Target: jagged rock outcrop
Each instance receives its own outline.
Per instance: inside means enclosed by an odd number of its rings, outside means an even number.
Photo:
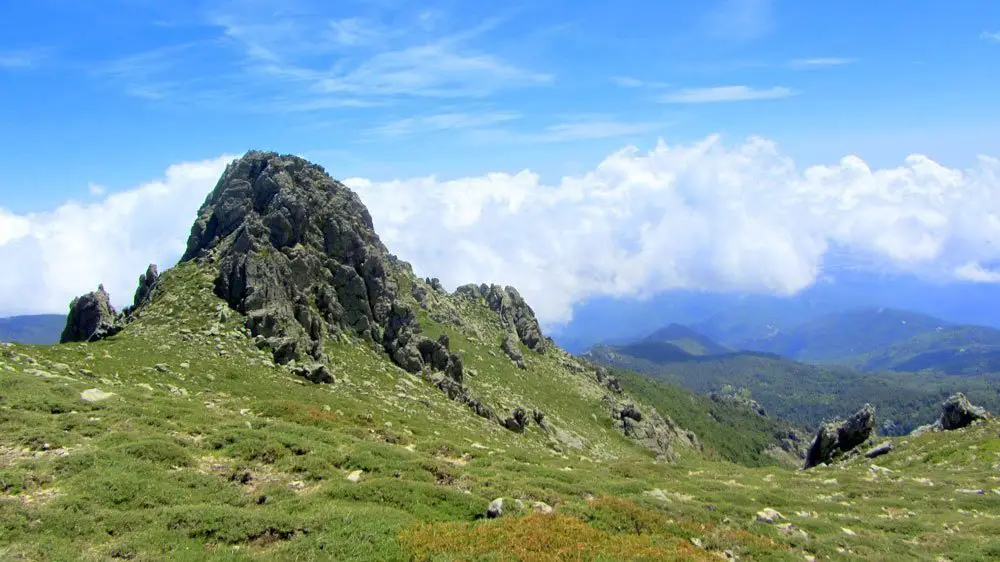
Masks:
[[[503,339],[501,346],[502,351],[513,361],[518,368],[523,370],[527,368],[523,355],[516,340],[514,335],[510,332],[506,332]]]
[[[517,407],[512,413],[510,417],[506,418],[503,423],[506,428],[517,433],[522,433],[528,425],[528,418],[526,410],[521,407]]]
[[[941,429],[948,430],[953,430],[962,428],[967,426],[978,420],[985,419],[988,415],[985,409],[981,407],[975,406],[969,401],[963,393],[959,392],[949,397],[946,401],[942,403],[942,413],[938,423]]]
[[[153,290],[159,278],[158,270],[156,264],[150,264],[145,273],[140,276],[138,286],[134,298],[132,309],[137,309],[150,302]]]
[[[718,403],[729,403],[737,405],[750,410],[762,417],[768,417],[766,410],[760,403],[753,399],[738,393],[728,392],[711,392],[707,395],[710,399]]]
[[[607,393],[603,398],[603,402],[609,410],[616,427],[626,436],[634,440],[641,446],[657,454],[657,458],[674,462],[678,457],[674,445],[676,444],[686,448],[701,448],[696,435],[679,427],[669,418],[665,418],[652,408],[644,412],[639,410],[634,403],[624,401]]]
[[[140,276],[133,304],[120,313],[115,310],[103,285],[99,286],[98,290],[74,299],[71,303],[66,325],[60,339],[60,343],[79,342],[92,342],[111,337],[121,332],[132,319],[135,313],[150,302],[151,298],[159,277],[156,264],[150,264],[144,274]]]
[[[91,342],[110,337],[120,332],[124,326],[122,319],[111,304],[110,298],[103,285],[99,285],[98,290],[74,299],[71,303],[66,325],[61,335],[60,343],[76,342]]]
[[[507,328],[514,332],[525,346],[539,353],[543,353],[550,345],[549,340],[543,336],[537,319],[532,309],[524,300],[515,288],[507,286],[502,288],[498,285],[489,285],[483,284],[478,286],[471,284],[459,287],[455,292],[459,297],[474,300],[483,299],[489,308],[499,314],[502,322]]]
[[[405,268],[389,253],[376,234],[368,211],[355,193],[329,176],[323,168],[298,157],[253,150],[229,165],[213,191],[207,198],[192,229],[183,261],[207,258],[217,265],[216,293],[246,317],[247,328],[275,353],[275,360],[282,363],[306,357],[322,360],[324,336],[345,330],[383,345],[393,360],[407,371],[418,372],[423,368],[419,331],[414,312],[398,299],[395,275]]]
[[[623,393],[623,390],[620,385],[620,381],[615,377],[611,375],[607,369],[601,366],[597,366],[595,372],[595,377],[597,381],[613,392],[617,394]]]
[[[838,456],[852,450],[866,441],[873,435],[876,423],[875,416],[875,408],[870,404],[865,404],[861,409],[845,421],[841,423],[834,422],[825,424],[821,426],[807,453],[804,468],[808,469],[833,460]]]

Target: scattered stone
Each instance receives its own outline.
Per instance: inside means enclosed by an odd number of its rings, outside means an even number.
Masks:
[[[491,519],[502,517],[503,513],[504,501],[502,497],[494,499],[489,505],[487,512],[487,517]]]
[[[865,453],[865,457],[870,459],[878,457],[887,454],[893,450],[893,446],[891,442],[886,442],[872,448],[867,452]]]
[[[869,468],[870,472],[877,473],[890,474],[894,472],[892,470],[878,465],[872,464]]]
[[[104,401],[116,395],[113,393],[107,392],[94,388],[83,391],[80,395],[81,399],[89,403],[94,403]]]
[[[359,482],[364,472],[361,470],[356,470],[347,475],[346,479],[351,482]]]
[[[322,364],[309,364],[305,365],[298,365],[292,370],[295,374],[308,380],[316,384],[329,384],[334,382],[334,378],[330,373],[328,368]]]
[[[554,509],[549,505],[540,501],[536,501],[531,504],[533,509],[536,513],[545,514],[550,514],[554,512]]]
[[[983,489],[957,489],[955,493],[967,494],[980,495],[984,495],[985,493]]]
[[[756,513],[756,520],[760,522],[771,523],[782,520],[786,518],[779,512],[771,508],[766,508]]]
[[[848,528],[844,527],[841,529],[843,534],[850,536],[856,536],[857,534],[856,532]]]

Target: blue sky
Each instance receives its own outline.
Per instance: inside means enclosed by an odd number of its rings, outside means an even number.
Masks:
[[[262,147],[309,155],[339,175],[386,179],[431,174],[447,177],[530,168],[548,178],[587,170],[608,153],[629,143],[648,148],[660,137],[678,143],[720,132],[737,139],[754,133],[777,141],[785,152],[807,163],[831,162],[853,152],[878,165],[898,164],[908,153],[923,152],[946,164],[967,165],[978,152],[996,152],[1000,139],[1000,105],[995,102],[1000,71],[1000,3],[992,1],[800,2],[785,0],[489,2],[376,0],[367,2],[273,1],[38,0],[8,4],[0,30],[1,149],[9,164],[1,184],[4,207],[16,212],[43,211],[70,197],[86,197],[89,183],[122,190],[156,175],[170,164]]]
[[[149,261],[168,267],[178,259],[197,209],[229,160],[249,149],[272,149],[313,159],[361,194],[385,243],[423,275],[440,277],[448,287],[472,281],[509,283],[519,288],[547,324],[567,323],[578,305],[597,298],[645,298],[676,289],[792,295],[846,272],[905,275],[963,290],[970,283],[1000,285],[1000,3],[991,0],[879,2],[770,0],[476,2],[472,1],[160,0],[37,0],[7,4],[0,26],[0,150],[5,164],[0,183],[0,314],[62,311],[71,297],[105,283],[117,299],[127,299]]]

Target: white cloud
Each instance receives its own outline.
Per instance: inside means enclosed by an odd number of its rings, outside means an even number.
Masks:
[[[818,58],[798,59],[790,61],[789,65],[794,68],[816,68],[838,66],[848,65],[856,62],[856,59],[850,58],[827,57],[825,58]]]
[[[955,269],[955,276],[960,279],[980,283],[1000,283],[1000,272],[982,267],[979,263],[974,262],[970,262]]]
[[[0,276],[0,315],[39,312],[65,312],[71,299],[104,283],[118,306],[129,305],[139,277],[149,263],[157,263],[163,268],[173,263],[184,250],[187,235],[197,211],[231,157],[175,165],[168,168],[163,178],[129,190],[110,195],[97,202],[86,204],[70,201],[50,212],[14,216],[0,208],[0,263],[4,264],[4,274]]]
[[[859,157],[847,157],[836,164],[799,169],[767,140],[752,139],[733,147],[713,137],[693,145],[671,146],[661,143],[646,154],[630,148],[607,157],[593,172],[546,185],[531,171],[443,181],[433,177],[381,183],[360,179],[347,179],[370,208],[382,238],[392,250],[413,263],[420,275],[437,276],[448,286],[481,281],[508,283],[519,288],[546,323],[569,320],[573,304],[595,295],[645,295],[676,288],[752,291],[782,294],[798,292],[822,276],[826,259],[849,260],[854,264],[958,281],[969,278],[956,270],[969,261],[989,262],[1000,257],[1000,206],[994,194],[1000,187],[1000,162],[983,157],[978,167],[966,171],[946,168],[920,155],[911,156],[900,167],[872,170]]]
[[[765,89],[752,88],[744,85],[686,89],[661,96],[659,100],[665,103],[684,103],[688,104],[778,99],[792,96],[798,93],[788,87],[777,86]]]
[[[981,33],[980,38],[983,40],[1000,43],[1000,31],[990,32],[985,31]]]
[[[830,272],[829,260],[951,281],[996,281],[1000,275],[979,264],[1000,263],[1000,160],[984,157],[968,170],[951,169],[916,154],[895,168],[873,169],[855,155],[830,165],[799,168],[767,140],[755,138],[731,145],[713,136],[698,143],[670,146],[661,142],[646,153],[630,147],[607,157],[589,173],[546,184],[534,172],[498,173],[448,180],[431,177],[382,182],[347,178],[371,210],[378,232],[391,251],[412,263],[420,276],[437,276],[450,288],[469,282],[494,282],[516,285],[547,324],[569,320],[573,304],[596,295],[641,296],[676,288],[752,291],[787,294],[801,290]],[[181,253],[196,209],[214,185],[227,158],[170,167],[163,180],[109,196],[95,205],[68,203],[50,213],[17,216],[0,210],[0,259],[6,274],[0,277],[0,314],[64,310],[70,299],[105,282],[119,305],[129,302],[138,275],[150,260],[164,266]]]
[[[102,195],[106,192],[106,188],[101,185],[92,182],[88,184],[88,193],[93,196],[97,197]]]

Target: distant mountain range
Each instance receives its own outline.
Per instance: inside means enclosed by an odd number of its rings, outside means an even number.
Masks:
[[[776,329],[767,336],[727,343],[737,349],[768,352],[800,361],[821,364],[840,364],[868,371],[888,370],[906,372],[924,371],[966,376],[1000,372],[1000,329],[980,326],[956,325],[934,317],[906,311],[879,308],[826,315],[787,329]]]
[[[942,400],[957,389],[994,408],[1000,404],[1000,330],[949,325],[931,317],[899,311],[877,309],[830,316],[788,332],[778,331],[771,337],[747,342],[759,349],[733,351],[692,328],[672,324],[636,342],[615,346],[597,346],[585,355],[590,360],[613,367],[636,371],[655,379],[680,385],[700,393],[716,392],[727,386],[746,390],[771,413],[802,426],[813,427],[830,418],[846,415],[867,401],[877,404],[885,433],[903,433],[930,421]],[[828,364],[810,364],[779,355],[781,353]]]
[[[0,341],[27,344],[57,344],[66,322],[66,315],[31,315],[29,316],[19,316],[4,318],[0,318]]]
[[[934,284],[905,275],[878,275],[840,270],[834,278],[825,278],[792,297],[685,290],[673,290],[645,299],[596,297],[574,306],[572,322],[555,328],[552,336],[564,349],[580,354],[596,345],[618,345],[639,340],[662,326],[672,323],[688,326],[725,345],[766,337],[776,330],[786,330],[828,315],[867,309],[883,308],[912,312],[943,319],[952,324],[1000,327],[1000,308],[993,303],[1000,302],[1000,284],[968,283]]]

